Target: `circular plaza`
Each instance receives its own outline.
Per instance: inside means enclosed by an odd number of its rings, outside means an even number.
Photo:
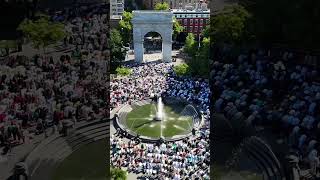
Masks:
[[[132,70],[130,75],[112,79],[110,85],[112,90],[110,95],[111,111],[116,113],[113,123],[110,142],[111,166],[127,170],[128,174],[128,178],[153,178],[160,179],[167,178],[172,179],[179,176],[182,178],[200,176],[209,178],[209,140],[210,126],[208,118],[210,114],[209,109],[209,95],[210,91],[208,83],[205,79],[176,75],[174,69],[175,63],[151,62],[150,63],[126,65]],[[176,165],[180,158],[185,158],[180,167]],[[162,162],[162,159],[167,159],[167,161]]]
[[[119,113],[118,111],[119,116],[116,121],[119,128],[125,131],[132,136],[139,136],[143,140],[156,141],[161,138],[168,141],[173,141],[177,140],[182,139],[191,135],[193,131],[198,128],[202,121],[202,116],[197,108],[187,102],[177,98],[168,97],[164,97],[164,100],[160,102],[155,98],[148,100],[140,101],[135,103],[131,105],[127,105],[120,109]],[[160,119],[159,116],[159,110],[162,114]],[[163,103],[162,111],[160,103]]]

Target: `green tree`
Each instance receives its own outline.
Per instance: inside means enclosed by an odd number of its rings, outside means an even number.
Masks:
[[[320,25],[318,22],[320,18],[320,1],[308,1],[296,0],[288,1],[266,0],[240,0],[240,4],[244,6],[252,15],[252,19],[250,22],[250,26],[251,30],[260,44],[272,44],[279,43],[290,47],[303,48],[303,49],[307,48],[311,49],[315,48],[320,49],[319,40],[320,42]]]
[[[169,4],[165,2],[161,3],[157,3],[154,8],[156,10],[169,10],[170,8]]]
[[[209,70],[210,65],[209,62],[210,44],[210,38],[208,38],[204,37],[201,43],[201,47],[199,51],[198,65],[196,66],[198,67],[194,68],[200,72],[196,73],[203,77],[207,77],[209,76],[210,68]]]
[[[119,21],[119,30],[121,33],[122,38],[123,36],[123,40],[125,44],[127,43],[131,43],[132,41],[132,30],[133,28],[131,20],[132,20],[133,16],[134,15],[130,12],[124,11],[124,12],[122,16],[122,20]]]
[[[111,30],[110,39],[111,57],[111,62],[110,66],[111,72],[114,72],[116,69],[121,63],[125,58],[125,51],[123,48],[123,43],[121,35],[119,31],[115,29],[113,29]]]
[[[119,168],[111,168],[110,172],[111,174],[111,178],[114,180],[126,180],[127,178],[127,172]]]
[[[179,21],[177,21],[177,20],[174,16],[173,21],[173,39],[175,40],[176,39],[178,34],[182,32],[183,32],[184,28],[184,27],[180,25]]]
[[[18,30],[22,31],[25,37],[29,39],[32,43],[34,47],[38,49],[42,48],[45,55],[46,49],[50,44],[54,44],[62,40],[66,35],[65,29],[63,24],[49,21],[49,18],[46,16],[42,16],[38,19],[33,21],[28,19],[26,19],[19,25]]]
[[[188,37],[187,35],[184,48],[184,52],[188,54],[191,58],[192,57],[196,54],[197,49],[196,45],[197,47],[197,43],[196,43],[194,34],[190,33],[188,33]]]
[[[133,71],[129,68],[125,67],[117,67],[116,69],[117,75],[123,76],[127,76],[131,74],[132,72]]]
[[[209,25],[204,28],[206,29],[203,29],[202,33],[203,37],[208,37],[206,38],[211,37],[212,30],[211,25],[210,27]]]
[[[245,36],[247,22],[250,15],[247,10],[243,7],[238,5],[235,5],[231,6],[227,6],[222,12],[215,16],[211,19],[211,26],[209,34],[213,36],[216,42],[220,43],[237,44],[241,43]]]
[[[182,64],[175,66],[174,67],[174,71],[178,76],[182,76],[189,75],[191,72],[191,70],[188,64],[182,63],[184,64]]]
[[[210,70],[209,67],[209,62],[210,44],[210,38],[204,38],[201,43],[201,47],[199,48],[195,47],[193,48],[195,52],[194,53],[194,54],[188,62],[189,65],[193,76],[200,76],[208,79]]]

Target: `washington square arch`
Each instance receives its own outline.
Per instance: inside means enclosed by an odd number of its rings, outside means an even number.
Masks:
[[[162,60],[165,62],[172,62],[172,45],[173,23],[173,13],[170,11],[151,11],[143,10],[141,11],[133,11],[133,17],[132,21],[133,27],[134,54],[136,62],[140,63],[147,62],[144,59],[144,47],[143,45],[144,41],[144,37],[147,33],[151,32],[155,32],[161,35],[162,41]]]

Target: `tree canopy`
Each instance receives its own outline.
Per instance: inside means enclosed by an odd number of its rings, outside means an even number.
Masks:
[[[116,69],[117,75],[123,76],[127,76],[131,74],[132,72],[133,71],[129,68],[125,67],[117,67]]]
[[[247,10],[243,7],[238,5],[234,5],[232,6],[228,6],[224,8],[222,12],[212,18],[209,30],[206,30],[206,35],[210,35],[214,38],[216,42],[221,43],[227,43],[234,44],[239,43],[244,39],[246,31],[246,26],[248,19],[250,15]]]
[[[112,168],[110,169],[111,177],[112,179],[115,180],[126,180],[127,178],[127,172],[119,168]]]
[[[133,14],[130,12],[124,11],[123,15],[122,16],[122,20],[119,21],[119,30],[121,33],[121,37],[122,35],[125,44],[127,43],[131,43],[132,37],[131,38],[132,34],[132,29],[133,27],[131,21],[133,17]]]
[[[190,33],[188,33],[188,37],[187,35],[184,48],[184,52],[188,54],[188,55],[192,57],[193,56],[195,55],[197,47],[196,48],[197,44],[198,43],[196,43],[194,34]]]
[[[65,29],[63,24],[55,22],[51,22],[47,16],[41,16],[40,18],[36,20],[32,20],[26,19],[19,25],[18,30],[22,31],[25,36],[31,41],[34,47],[38,49],[43,48],[43,50],[51,44],[54,44],[62,40],[66,35]]]
[[[170,8],[169,4],[165,2],[161,3],[157,3],[154,8],[156,10],[169,10]]]
[[[189,75],[191,72],[191,70],[188,64],[182,63],[184,64],[181,64],[174,66],[174,71],[178,76],[182,76]]]
[[[115,71],[115,70],[121,63],[125,58],[125,51],[123,48],[123,43],[121,35],[119,31],[115,29],[112,29],[110,35],[110,39],[111,57],[111,62],[110,67],[111,71]]]
[[[200,47],[198,47],[198,43],[200,43],[195,40],[195,36],[191,33],[189,33],[186,39],[185,45],[184,48],[184,52],[187,53],[190,58],[187,62],[190,68],[192,75],[195,75],[203,77],[208,77],[209,73],[209,65],[210,45],[210,37],[204,37],[202,41],[201,42]]]
[[[184,28],[184,27],[180,25],[179,21],[177,21],[177,20],[174,16],[173,23],[173,39],[176,39],[177,35],[182,32],[183,32]]]
[[[320,26],[319,22],[320,16],[320,1],[316,1],[314,0],[310,1],[294,0],[288,1],[266,0],[240,0],[240,4],[244,6],[252,16],[250,23],[250,28],[259,43],[266,44],[274,44],[278,43],[286,45],[296,48],[307,48],[311,49],[315,48],[319,49],[320,47],[319,43],[320,39]]]

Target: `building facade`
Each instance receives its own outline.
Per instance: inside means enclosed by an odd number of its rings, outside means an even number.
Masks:
[[[157,3],[161,3],[165,2],[169,4],[171,9],[184,9],[189,6],[189,7],[192,6],[194,8],[196,8],[197,4],[200,3],[207,2],[207,0],[143,0],[143,3],[147,9],[154,9],[154,7]]]
[[[110,16],[118,15],[122,15],[124,11],[124,0],[110,0]]]
[[[175,9],[173,11],[175,18],[179,21],[180,25],[184,27],[184,31],[186,34],[188,33],[192,33],[198,37],[199,39],[199,36],[206,27],[207,26],[209,25],[210,17],[210,10],[185,10]]]

